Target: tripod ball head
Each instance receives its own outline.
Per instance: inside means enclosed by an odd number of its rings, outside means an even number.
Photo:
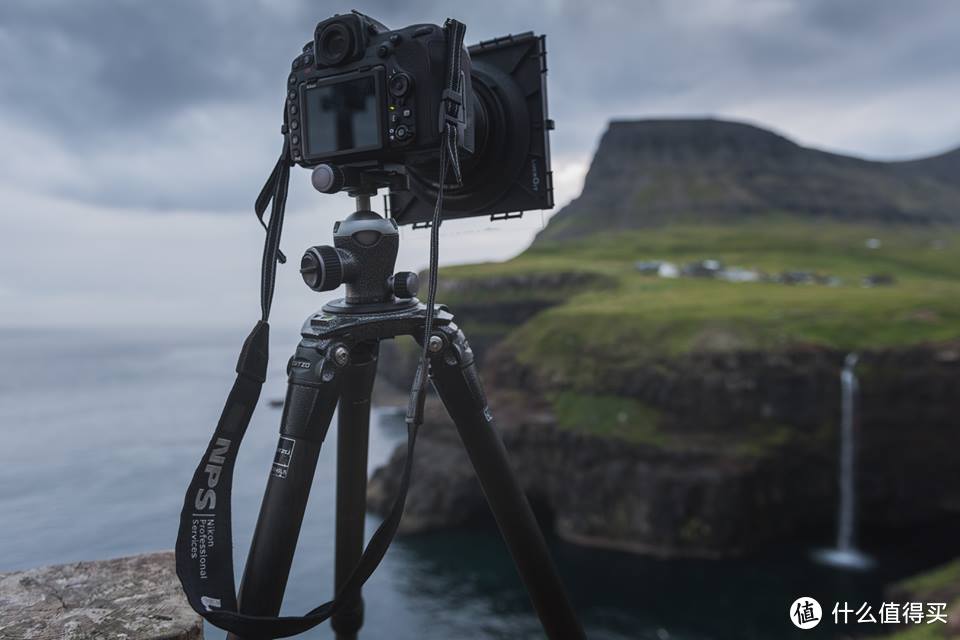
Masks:
[[[364,305],[392,304],[398,300],[412,300],[417,294],[419,283],[418,274],[411,272],[393,273],[399,242],[399,235],[396,223],[368,210],[369,198],[357,198],[362,208],[334,226],[334,246],[322,245],[309,248],[301,258],[300,271],[306,285],[317,292],[334,290],[342,284],[346,284],[346,295],[342,302],[348,307]]]

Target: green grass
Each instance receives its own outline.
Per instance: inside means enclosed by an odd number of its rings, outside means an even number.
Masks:
[[[546,311],[510,334],[508,339],[523,363],[538,364],[549,371],[582,377],[595,375],[598,366],[603,369],[698,351],[769,350],[800,344],[817,345],[844,350],[863,350],[950,339],[960,335],[960,283],[935,280],[907,283],[887,288],[865,289],[857,287],[790,286],[758,283],[737,284],[700,280],[657,281],[626,273],[619,288],[606,292],[582,294]]]
[[[787,269],[821,269],[840,276],[895,269],[901,276],[940,277],[960,278],[960,236],[954,231],[919,227],[850,225],[837,223],[799,222],[795,218],[771,217],[765,221],[717,226],[676,226],[593,235],[581,241],[567,242],[539,242],[516,260],[500,264],[506,268],[519,262],[548,264],[552,260],[568,261],[572,258],[603,261],[629,261],[647,258],[672,260],[681,262],[712,257],[721,259],[730,264],[774,270]],[[863,242],[868,238],[877,238],[883,243],[879,249],[868,249]]]
[[[554,388],[566,388],[587,396],[605,388],[596,382],[690,353],[786,349],[814,345],[843,351],[880,349],[960,338],[960,232],[954,229],[838,224],[775,216],[766,220],[719,226],[675,226],[597,234],[571,242],[539,242],[511,261],[445,268],[441,279],[461,280],[452,297],[485,305],[534,299],[553,305],[527,321],[510,326],[508,318],[500,319],[488,334],[501,333],[521,364],[534,368]],[[633,263],[643,260],[666,260],[679,265],[708,258],[769,273],[801,269],[841,278],[840,286],[736,283],[694,278],[664,279],[638,274]],[[653,411],[606,397],[589,406],[561,397],[558,406],[568,425],[664,445],[667,441],[653,426]],[[896,282],[889,287],[862,288],[861,279],[868,274],[891,274]],[[558,274],[572,275],[579,279],[572,285],[544,286],[539,283]],[[624,412],[633,417],[627,427],[609,418]],[[876,249],[866,247],[867,238],[878,238],[882,245]],[[769,447],[765,430],[760,449]]]
[[[544,367],[548,372],[590,376],[599,367],[701,351],[771,349],[801,344],[848,350],[891,347],[956,338],[960,333],[960,233],[939,229],[907,227],[874,227],[777,221],[713,227],[675,227],[597,235],[577,242],[539,243],[512,261],[446,269],[443,276],[464,280],[558,273],[594,274],[596,281],[567,290],[515,287],[501,293],[487,288],[485,302],[551,295],[558,304],[511,333],[509,338],[523,361]],[[842,278],[841,286],[808,285],[794,286],[772,283],[730,283],[706,279],[662,279],[638,274],[632,265],[639,260],[668,260],[679,265],[708,258],[772,273],[788,270],[807,270]],[[897,280],[891,287],[862,288],[861,278],[876,273],[892,274]],[[880,238],[882,246],[876,250],[865,247],[866,238]]]
[[[672,451],[720,452],[744,458],[764,456],[773,450],[789,443],[795,434],[789,427],[771,423],[748,424],[741,429],[724,434],[671,430],[659,410],[634,399],[620,396],[583,394],[571,391],[551,393],[550,400],[560,428],[602,437],[613,438],[636,444]]]
[[[955,597],[960,597],[960,558],[925,573],[918,574],[898,583],[897,589],[910,593],[914,597],[920,599],[935,597],[941,597],[945,594],[951,594]]]
[[[584,432],[594,435],[624,439],[636,443],[664,446],[668,444],[668,437],[659,429],[660,412],[634,399],[616,396],[598,396],[565,392],[558,392],[550,398],[558,424],[561,428]]]
[[[545,301],[553,303],[562,301],[585,290],[602,290],[616,287],[619,282],[619,274],[614,271],[605,274],[602,269],[582,268],[567,261],[548,256],[543,259],[529,258],[504,262],[448,267],[442,270],[440,282],[442,287],[444,282],[454,281],[469,285],[441,291],[443,302],[451,306],[467,305],[482,303],[506,303],[520,301]],[[564,283],[557,285],[558,279]]]

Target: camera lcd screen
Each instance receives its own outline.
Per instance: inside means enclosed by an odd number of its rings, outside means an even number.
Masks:
[[[379,148],[381,139],[375,77],[369,75],[307,88],[304,93],[306,154],[313,156],[364,149]]]

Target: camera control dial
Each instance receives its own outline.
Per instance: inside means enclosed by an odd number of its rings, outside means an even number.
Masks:
[[[412,83],[411,77],[406,73],[401,71],[393,74],[389,80],[389,90],[392,95],[399,98],[405,96],[410,90]]]

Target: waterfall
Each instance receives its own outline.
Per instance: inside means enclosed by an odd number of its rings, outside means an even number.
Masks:
[[[855,528],[856,492],[854,473],[855,469],[855,428],[858,381],[854,370],[858,360],[857,354],[851,353],[846,356],[841,375],[841,430],[839,468],[839,495],[837,541],[837,549],[841,551],[853,551]]]
[[[840,439],[838,479],[839,499],[838,503],[836,548],[817,551],[813,556],[822,563],[848,568],[866,569],[872,566],[872,560],[855,548],[856,520],[856,459],[857,405],[859,385],[855,370],[859,358],[856,353],[849,353],[845,358],[841,374]]]

